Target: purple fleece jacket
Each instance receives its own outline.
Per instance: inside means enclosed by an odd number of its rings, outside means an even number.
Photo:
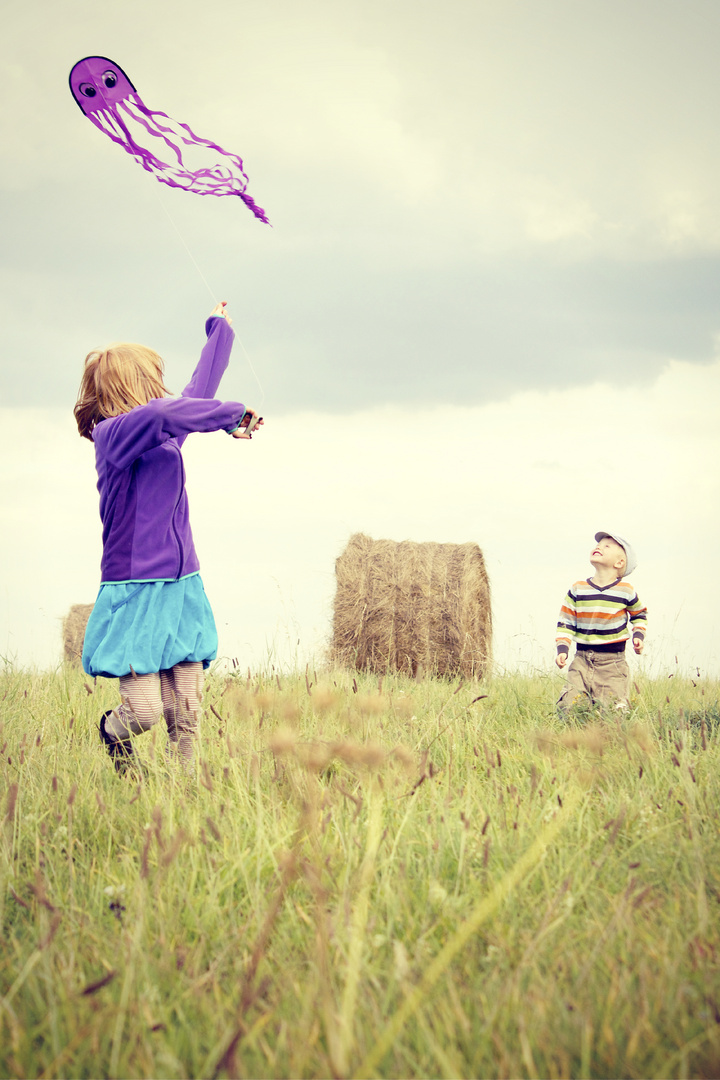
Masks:
[[[155,399],[124,414],[101,421],[93,430],[100,499],[100,515],[103,527],[102,583],[137,580],[177,579],[200,569],[191,533],[181,447],[188,433],[235,429],[246,411],[242,403],[213,400],[228,363],[234,334],[224,317],[211,317],[206,322],[207,342],[191,379],[180,398]]]

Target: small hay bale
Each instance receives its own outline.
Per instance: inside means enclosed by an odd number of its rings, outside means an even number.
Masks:
[[[331,653],[333,660],[345,666],[381,674],[392,670],[418,677],[422,675],[483,677],[490,664],[492,627],[489,583],[482,552],[477,544],[423,543],[376,540],[357,532],[351,537],[345,550],[336,561],[336,586]]]
[[[72,664],[80,665],[87,623],[94,604],[73,604],[64,618],[62,626],[64,660]]]

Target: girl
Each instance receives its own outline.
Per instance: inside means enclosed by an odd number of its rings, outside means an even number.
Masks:
[[[164,713],[172,751],[189,765],[198,728],[204,669],[217,654],[217,635],[211,608],[205,595],[190,528],[181,447],[188,433],[223,429],[237,438],[251,438],[246,429],[257,414],[239,403],[213,399],[228,363],[234,335],[224,302],[214,308],[206,323],[207,342],[191,379],[180,398],[169,397],[163,381],[163,362],[155,352],[137,344],[118,344],[88,355],[74,413],[80,434],[94,442],[103,535],[100,590],[86,629],[82,664],[88,675],[120,679],[121,704],[101,717],[100,735],[119,773],[124,771],[133,755],[131,737],[151,728]]]

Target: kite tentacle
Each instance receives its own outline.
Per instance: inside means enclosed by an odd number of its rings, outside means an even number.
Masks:
[[[247,177],[243,173],[241,178],[234,174],[230,166],[217,165],[213,167],[190,171],[184,163],[181,150],[163,133],[163,142],[174,151],[177,161],[175,165],[162,161],[150,151],[138,143],[117,109],[111,110],[97,110],[89,117],[97,127],[132,155],[134,159],[159,180],[169,186],[199,194],[238,195],[253,214],[265,223],[269,223],[265,212],[245,191]],[[157,137],[157,133],[143,115],[137,115],[122,102],[123,110],[132,120],[139,122],[149,134]],[[238,159],[236,155],[224,154],[233,163]],[[208,140],[198,140],[204,145],[215,148]],[[182,141],[191,146],[191,141],[181,136]],[[171,128],[162,125],[164,131],[171,132]]]
[[[148,171],[153,173],[158,179],[170,186],[178,186],[185,190],[201,194],[208,193],[194,180],[206,178],[212,182],[223,178],[218,169],[206,169],[191,172],[184,164],[180,150],[163,137],[163,141],[176,152],[178,167],[162,161],[144,147],[139,145],[121,116],[117,110],[97,110],[89,117],[96,126],[127,151]],[[228,176],[222,193],[231,194],[240,194],[232,183],[233,177],[231,171],[227,169]],[[140,117],[135,117],[130,110],[126,110],[130,116],[143,124],[150,135],[154,134],[152,128]],[[211,187],[217,190],[221,186],[211,182]]]
[[[159,133],[166,145],[174,152],[178,167],[164,166],[164,172],[169,172],[181,179],[183,188],[200,194],[233,194],[242,195],[247,185],[247,177],[242,170],[242,162],[237,156],[227,153],[215,144],[200,138],[193,140],[154,118],[161,116],[177,127],[186,128],[186,126],[173,121],[164,113],[148,110],[136,95],[118,104],[127,116],[139,124],[151,135],[157,137]],[[212,168],[190,170],[184,161],[180,147],[171,139],[170,134],[188,147],[197,143],[219,152],[231,161],[241,173],[239,178],[229,166],[216,165]]]
[[[174,129],[163,126],[156,118],[161,117],[185,131],[189,137],[188,139],[176,132],[186,145],[201,144],[230,159],[241,174],[246,185],[249,179],[244,170],[243,160],[237,155],[225,150],[216,143],[198,136],[187,124],[173,120],[165,112],[148,109],[137,95],[135,101],[142,112],[152,120],[161,131],[170,131]]]
[[[174,152],[179,169],[164,165],[167,183],[172,183],[167,178],[168,173],[182,181],[179,185],[185,189],[200,194],[237,194],[258,219],[269,224],[266,212],[246,192],[248,180],[241,157],[224,150],[214,142],[196,135],[188,125],[175,121],[162,111],[149,109],[136,93],[120,103],[123,110],[130,118],[141,125],[150,135],[162,137],[164,141]],[[218,153],[229,160],[241,176],[236,175],[231,167],[218,164],[211,168],[191,170],[184,163],[181,149],[172,139],[177,139],[186,146],[201,145]]]
[[[150,125],[145,116],[141,113],[139,114],[130,108],[130,100],[118,103],[118,108],[122,108],[128,115],[132,119],[138,123],[152,136],[157,137],[158,133],[158,129]],[[181,150],[165,133],[165,131],[170,132],[170,128],[162,129],[162,138],[166,145],[174,152],[179,166],[185,168]]]
[[[223,193],[239,195],[242,200],[255,215],[265,223],[269,223],[266,213],[246,192],[248,180],[242,160],[239,156],[225,150],[213,141],[200,137],[186,124],[174,120],[162,111],[149,109],[136,94],[129,98],[123,104],[129,114],[151,133],[156,129],[163,133],[163,137],[178,155],[179,163],[183,165],[181,152],[167,137],[166,133],[178,138],[186,145],[203,145],[229,159],[240,173],[242,180],[233,175],[232,170],[228,170],[227,183],[220,186]],[[222,178],[222,166],[216,166],[215,168],[198,170],[191,175],[197,179],[217,180]],[[187,133],[188,138],[175,129],[180,128]],[[191,190],[202,193],[198,187],[193,186]],[[170,123],[165,124],[159,118]]]
[[[127,151],[148,171],[161,178],[160,174],[170,171],[168,166],[145,148],[139,145],[135,140],[119,114],[113,110],[98,110],[90,116],[91,120],[115,142],[122,146]]]
[[[127,137],[122,131],[115,122],[115,115],[109,111],[103,110],[97,110],[88,117],[95,126],[105,134],[114,142],[121,146],[126,150],[131,149],[128,145]]]
[[[267,224],[270,224],[269,220],[264,210],[255,202],[253,198],[244,191],[239,194],[242,201],[253,213],[258,219]]]

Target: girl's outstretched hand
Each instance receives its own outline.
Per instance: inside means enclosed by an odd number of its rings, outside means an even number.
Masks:
[[[225,310],[226,306],[226,302],[223,301],[218,303],[213,309],[210,314],[211,318],[213,316],[224,317],[230,326],[232,323],[232,319]]]
[[[240,425],[235,431],[231,432],[232,437],[239,439],[252,439],[252,434],[247,432],[248,425],[255,419],[255,423],[252,430],[257,430],[259,427],[264,425],[264,421],[262,417],[258,418],[256,410],[248,408],[245,413]]]

